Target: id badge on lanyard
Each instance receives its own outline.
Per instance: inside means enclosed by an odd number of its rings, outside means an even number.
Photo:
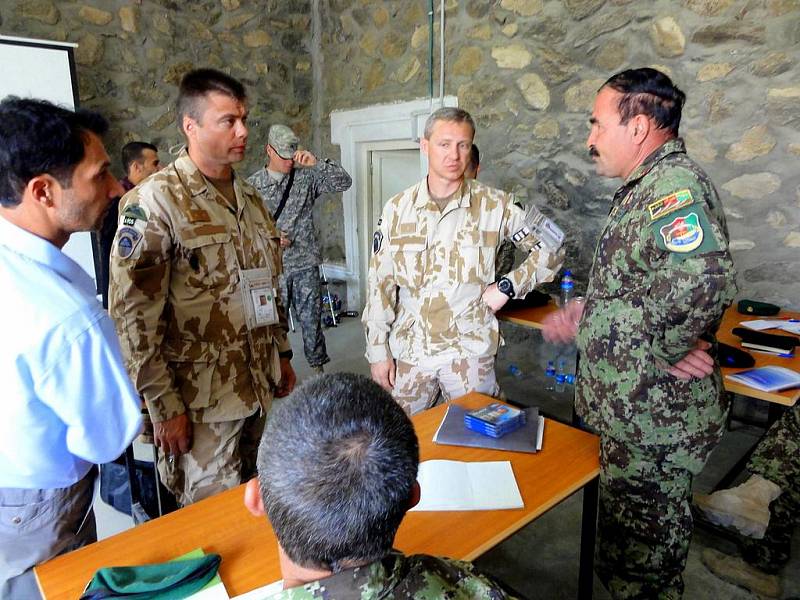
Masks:
[[[270,268],[254,268],[240,271],[240,278],[247,328],[251,330],[262,327],[277,324],[279,320],[276,305],[272,274]]]

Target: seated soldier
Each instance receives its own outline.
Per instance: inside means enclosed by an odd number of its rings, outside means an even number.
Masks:
[[[273,406],[258,452],[258,477],[247,484],[244,503],[255,516],[267,515],[278,539],[284,591],[272,598],[411,598],[437,597],[498,599],[510,597],[496,581],[477,573],[470,563],[421,555],[406,556],[391,549],[395,534],[405,514],[420,498],[416,479],[419,457],[417,438],[409,418],[387,392],[367,378],[353,374],[339,373],[314,378],[302,383],[289,397]]]

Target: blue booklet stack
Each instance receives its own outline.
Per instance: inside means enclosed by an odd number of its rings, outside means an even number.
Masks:
[[[518,429],[526,424],[526,412],[500,403],[492,403],[480,409],[464,413],[464,424],[469,429],[490,437],[499,438]]]

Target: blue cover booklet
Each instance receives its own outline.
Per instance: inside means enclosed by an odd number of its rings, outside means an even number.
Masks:
[[[728,379],[756,389],[768,392],[784,390],[800,386],[800,373],[787,368],[775,366],[766,366],[726,375],[727,380]]]

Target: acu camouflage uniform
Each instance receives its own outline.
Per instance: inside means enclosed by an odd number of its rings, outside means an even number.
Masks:
[[[365,566],[345,570],[324,579],[287,589],[269,597],[269,600],[390,600],[439,600],[445,598],[456,600],[498,600],[512,598],[499,583],[487,576],[478,573],[471,563],[422,555],[405,556],[395,551],[380,560]]]
[[[495,281],[496,248],[507,238],[529,255],[520,267],[508,274],[517,296],[522,297],[538,283],[551,281],[560,267],[563,253],[547,246],[534,234],[542,216],[534,207],[528,213],[512,203],[512,196],[473,180],[466,180],[442,211],[430,197],[426,179],[387,201],[373,239],[373,254],[369,268],[368,295],[363,317],[366,336],[366,357],[370,364],[394,358],[398,362],[393,397],[411,414],[432,406],[440,390],[446,399],[474,390],[494,394],[498,393],[494,372],[494,356],[501,341],[497,319],[481,298],[486,287]]]
[[[690,508],[691,483],[722,436],[728,407],[718,366],[710,377],[681,381],[664,370],[686,355],[699,337],[712,340],[724,311],[735,296],[735,272],[728,248],[728,234],[723,210],[715,189],[704,172],[686,156],[683,141],[676,139],[666,142],[633,171],[615,195],[608,220],[596,250],[577,342],[581,357],[576,393],[576,411],[601,437],[601,467],[597,573],[615,598],[678,598],[683,592],[682,578],[692,527]]]
[[[156,423],[187,413],[193,425],[193,445],[191,451],[172,462],[161,459],[158,464],[165,484],[185,505],[238,484],[255,472],[255,458],[266,411],[271,403],[273,387],[280,381],[279,353],[290,351],[283,308],[277,303],[279,324],[247,330],[240,280],[240,270],[267,267],[272,271],[274,287],[280,272],[279,234],[256,192],[244,180],[234,177],[235,205],[230,202],[208,182],[184,150],[176,161],[125,195],[120,203],[120,221],[111,258],[110,312],[115,323],[130,376]]]
[[[290,245],[283,249],[283,273],[280,287],[284,306],[288,309],[293,307],[302,330],[305,357],[312,367],[321,366],[329,361],[321,325],[321,292],[319,266],[322,262],[321,250],[313,223],[313,209],[315,201],[321,194],[345,191],[350,188],[352,181],[350,175],[336,162],[327,159],[318,161],[314,166],[294,169],[294,179],[289,195],[277,222],[278,229],[286,233],[291,241]],[[270,213],[274,216],[289,181],[289,174],[276,181],[265,167],[250,176],[248,180],[257,190],[265,202]]]
[[[770,517],[769,524],[763,539],[742,538],[741,549],[743,558],[761,570],[770,573],[776,573],[789,561],[793,532],[800,518],[800,405],[796,404],[793,408],[786,411],[778,421],[774,423],[757,447],[747,466],[748,470],[778,485],[781,489],[781,494],[770,505]]]

